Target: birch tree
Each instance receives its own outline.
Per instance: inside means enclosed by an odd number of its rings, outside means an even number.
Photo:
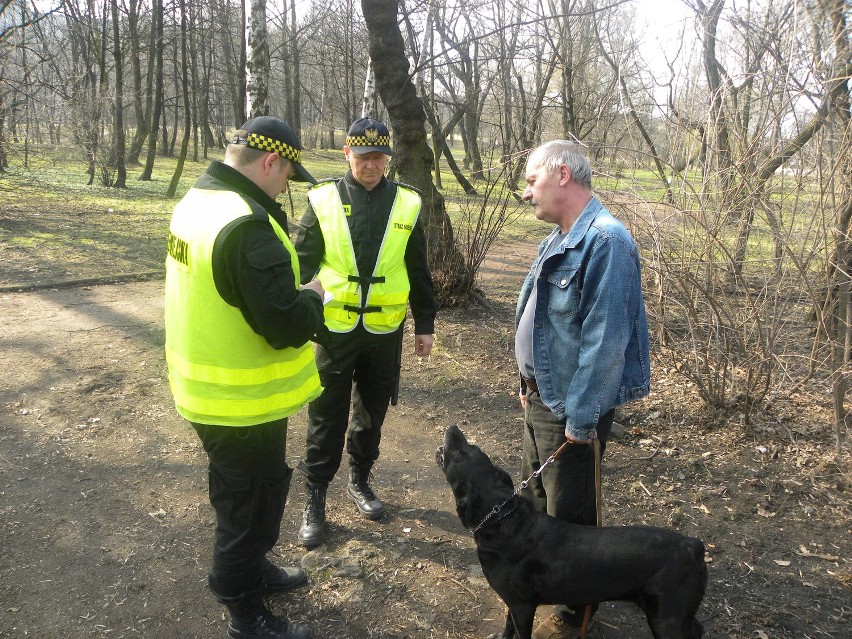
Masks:
[[[262,115],[269,115],[269,105],[268,101],[270,69],[266,14],[266,0],[247,0],[249,4],[249,9],[246,14],[246,112],[249,119]]]

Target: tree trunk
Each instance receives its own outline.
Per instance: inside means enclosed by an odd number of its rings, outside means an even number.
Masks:
[[[852,353],[852,273],[852,245],[849,240],[852,217],[852,158],[850,143],[852,112],[852,95],[848,82],[852,68],[852,45],[848,36],[850,27],[844,8],[844,0],[826,0],[822,3],[831,23],[837,48],[833,66],[836,72],[832,74],[834,86],[829,89],[826,100],[832,107],[831,122],[836,133],[835,154],[832,162],[836,169],[832,174],[837,176],[833,181],[835,201],[839,202],[835,219],[836,260],[834,264],[835,276],[839,282],[840,299],[837,304],[839,308],[835,339],[836,344],[844,347],[836,360],[833,386],[836,450],[838,456],[842,452],[847,413],[845,406],[847,383],[846,378]]]
[[[151,34],[151,50],[154,54],[155,59],[153,101],[153,106],[150,112],[148,128],[149,132],[149,139],[145,166],[139,180],[146,181],[151,181],[156,154],[160,119],[163,102],[164,83],[163,78],[164,63],[163,58],[163,0],[153,0]]]
[[[290,123],[296,132],[300,134],[301,128],[301,88],[302,84],[301,73],[301,58],[298,37],[298,26],[296,14],[296,1],[294,0],[290,3],[291,25],[291,48],[292,64],[290,70],[293,78],[292,99],[292,112],[290,116]]]
[[[98,91],[96,99],[98,103],[98,120],[93,120],[92,127],[97,133],[96,139],[101,142],[105,137],[102,118],[108,99],[107,95],[108,91],[107,52],[108,17],[110,4],[109,0],[104,0],[102,7],[99,56],[99,70]],[[103,170],[108,161],[104,158],[106,150],[99,158],[97,152],[93,153],[90,165],[90,178],[89,185],[93,185],[98,166],[98,159],[102,170],[102,180],[103,186],[110,186],[108,177]]]
[[[281,58],[283,72],[280,80],[283,85],[284,102],[283,106],[284,120],[290,123],[298,133],[293,120],[294,106],[293,97],[293,54],[295,47],[295,24],[290,25],[290,7],[295,7],[296,0],[282,0]]]
[[[123,58],[121,50],[118,0],[112,0],[111,4],[113,35],[113,56],[115,75],[114,115],[113,121],[114,149],[114,157],[116,176],[113,186],[117,188],[126,188],[126,168],[125,163],[126,145],[123,114]]]
[[[143,95],[140,46],[139,37],[139,0],[129,0],[128,24],[130,43],[130,58],[132,67],[133,87],[133,104],[135,119],[135,132],[127,156],[127,163],[132,164],[138,164],[141,150],[148,133],[148,114],[151,108],[152,102],[153,49],[149,49],[145,90],[146,102],[143,108]],[[152,14],[152,31],[155,18]]]
[[[702,12],[702,21],[704,37],[703,44],[703,58],[710,96],[710,106],[711,120],[714,124],[716,158],[715,167],[721,182],[720,186],[724,203],[731,203],[733,196],[731,188],[734,171],[727,114],[724,105],[724,89],[721,77],[722,68],[716,56],[717,30],[719,21],[724,5],[724,0],[713,0],[712,4]]]
[[[269,114],[268,92],[270,69],[266,22],[266,0],[249,0],[249,6],[246,25],[246,111],[249,119],[259,116]]]
[[[189,9],[188,29],[189,43],[189,72],[191,91],[191,124],[193,151],[193,161],[197,162],[199,158],[199,101],[201,94],[201,88],[200,75],[198,67],[197,26],[200,21],[194,4],[190,2]]]
[[[377,118],[378,114],[377,97],[375,79],[372,66],[372,62],[369,58],[365,75],[365,85],[362,100],[361,117],[366,117]]]
[[[175,197],[183,167],[187,154],[191,131],[190,81],[188,69],[187,38],[187,20],[185,0],[179,0],[181,23],[181,73],[184,114],[184,130],[181,148],[176,167],[166,194],[167,197]]]
[[[8,161],[6,149],[5,134],[4,128],[5,126],[5,116],[6,112],[4,107],[3,92],[0,90],[0,175],[5,173],[8,167]]]
[[[439,300],[450,300],[463,281],[464,261],[454,242],[452,227],[441,195],[434,187],[431,173],[433,156],[427,144],[424,109],[409,75],[409,63],[405,53],[404,44],[397,20],[397,0],[362,0],[361,5],[369,36],[369,46],[378,92],[388,113],[394,137],[394,161],[401,180],[419,189],[423,200],[422,216],[426,232],[430,263]]]

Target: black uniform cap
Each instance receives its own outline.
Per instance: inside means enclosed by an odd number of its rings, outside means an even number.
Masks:
[[[269,152],[274,152],[291,162],[294,168],[294,175],[290,178],[294,181],[316,184],[316,181],[300,162],[302,147],[295,132],[288,124],[277,118],[270,116],[258,116],[246,122],[236,133],[230,144],[243,144],[251,148]]]
[[[351,125],[347,134],[346,144],[355,154],[363,154],[371,152],[380,152],[392,156],[392,150],[390,146],[390,134],[388,128],[381,122],[371,118],[365,117],[357,120]]]

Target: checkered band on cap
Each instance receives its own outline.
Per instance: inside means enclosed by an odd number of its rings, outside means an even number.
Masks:
[[[281,141],[256,133],[249,133],[246,139],[246,143],[248,147],[270,152],[274,152],[286,159],[299,163],[300,161],[301,151]]]
[[[373,136],[363,135],[357,136],[347,136],[346,141],[346,145],[351,147],[354,146],[390,146],[390,136],[384,135]]]

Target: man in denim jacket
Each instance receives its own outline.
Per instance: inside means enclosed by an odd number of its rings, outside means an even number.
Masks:
[[[556,139],[535,149],[528,158],[523,199],[532,205],[537,219],[557,225],[542,244],[522,287],[516,311],[516,353],[520,375],[520,400],[525,413],[522,478],[534,473],[566,440],[572,444],[521,493],[539,510],[569,522],[596,525],[594,450],[590,444],[598,438],[602,455],[617,406],[647,396],[650,388],[649,337],[641,286],[640,263],[637,248],[628,230],[591,193],[591,166],[575,143]],[[584,610],[573,610],[561,606],[533,632],[533,639],[558,639],[578,637]]]

